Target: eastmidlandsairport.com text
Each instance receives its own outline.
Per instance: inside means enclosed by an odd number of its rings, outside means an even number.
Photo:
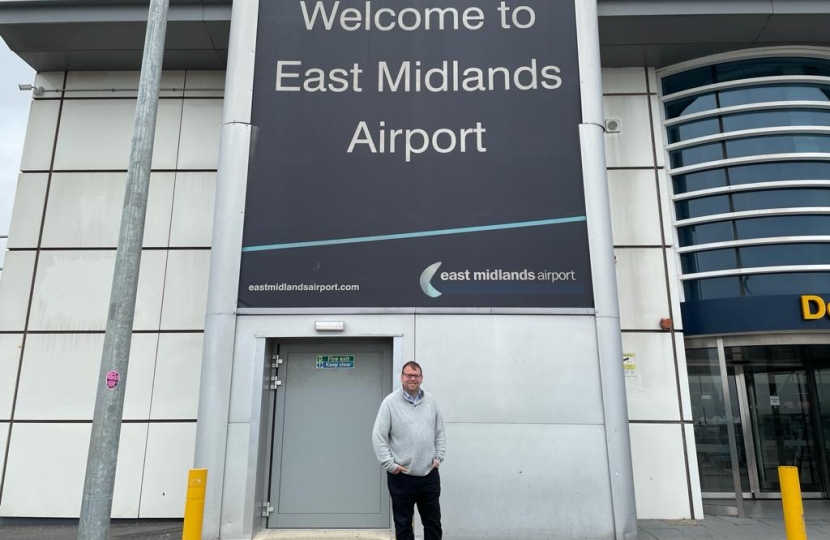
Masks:
[[[278,284],[257,284],[248,286],[248,290],[253,292],[262,291],[274,291],[287,292],[291,291],[310,292],[328,292],[359,291],[359,285],[319,284],[294,284],[280,283]]]

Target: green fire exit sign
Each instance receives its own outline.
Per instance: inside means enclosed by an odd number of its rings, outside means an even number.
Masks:
[[[316,369],[354,369],[355,355],[316,355]]]

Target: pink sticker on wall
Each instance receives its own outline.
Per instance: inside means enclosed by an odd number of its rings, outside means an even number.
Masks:
[[[109,371],[106,376],[106,383],[107,387],[111,390],[115,388],[118,384],[120,380],[120,374],[116,371]]]

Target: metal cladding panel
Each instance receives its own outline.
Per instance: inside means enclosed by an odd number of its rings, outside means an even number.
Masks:
[[[449,423],[446,428],[449,444],[446,464],[442,466],[442,516],[446,530],[452,530],[455,537],[488,540],[606,539],[615,538],[605,443],[605,428],[601,425]]]
[[[433,393],[451,398],[441,402],[445,421],[463,423],[548,424],[600,424],[604,423],[595,323],[593,317],[530,315],[417,315],[415,328],[416,350],[424,369],[424,388]],[[495,396],[491,391],[470,392],[471,386],[486,389],[497,389]],[[451,397],[465,395],[464,400]]]
[[[501,12],[497,0],[447,6],[433,0],[414,8],[402,3],[373,7],[370,2],[335,14],[338,2],[270,2],[261,4],[252,118],[257,131],[252,150],[245,218],[239,304],[244,307],[593,307],[578,128],[581,113],[574,5],[569,1],[532,1],[513,15]],[[344,17],[363,20],[353,31],[340,27]],[[476,17],[464,26],[465,12]]]

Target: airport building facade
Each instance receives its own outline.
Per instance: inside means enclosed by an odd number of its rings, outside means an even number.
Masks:
[[[827,498],[830,488],[830,39],[830,9],[818,2],[524,2],[510,15],[498,1],[458,5],[458,30],[423,28],[435,3],[376,4],[310,30],[313,2],[171,1],[171,6],[114,504],[113,518],[181,518],[189,467],[209,468],[205,538],[252,538],[262,529],[390,529],[389,502],[368,434],[381,398],[394,389],[403,363],[415,359],[424,369],[424,386],[441,404],[449,443],[442,474],[445,530],[461,538],[635,538],[636,518],[702,519],[705,505],[735,497],[778,498],[777,465],[797,465],[805,497]],[[126,174],[146,14],[145,2],[29,2],[0,0],[0,37],[37,71],[0,292],[0,518],[78,518]]]

